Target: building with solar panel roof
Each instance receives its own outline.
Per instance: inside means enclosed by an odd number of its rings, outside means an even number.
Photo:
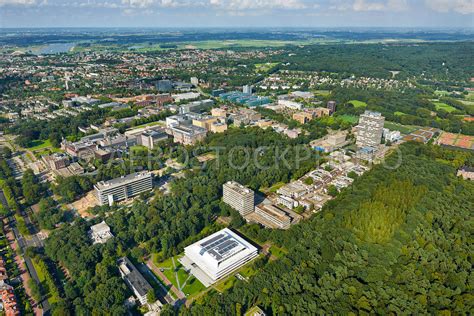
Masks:
[[[235,233],[230,230],[225,228],[189,246],[184,249],[185,255],[180,261],[186,269],[192,273],[199,281],[207,287],[238,269],[246,263],[255,258],[258,254],[257,248]]]

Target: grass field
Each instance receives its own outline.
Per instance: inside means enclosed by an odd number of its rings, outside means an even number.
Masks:
[[[191,297],[205,290],[205,288],[203,284],[193,276],[186,272],[181,264],[178,260],[181,256],[176,256],[156,264],[158,268],[163,268],[163,273],[176,288],[181,289],[182,292],[189,297]]]
[[[165,122],[161,121],[154,121],[156,122],[152,122],[136,126],[133,127],[126,130],[132,130],[145,127],[152,126],[156,126],[154,125],[161,126],[165,126]]]
[[[233,287],[235,282],[237,281],[237,278],[234,276],[230,276],[215,284],[214,287],[217,291],[221,292],[221,293]]]
[[[313,91],[315,95],[316,95],[325,96],[323,97],[330,95],[331,93],[331,91],[329,90],[317,90]]]
[[[432,102],[435,104],[436,108],[436,110],[440,110],[441,109],[449,113],[456,111],[457,109],[452,106],[442,102]]]
[[[407,115],[403,112],[398,111],[394,112],[394,115],[398,116]]]
[[[287,253],[287,251],[274,245],[272,245],[269,250],[271,254],[277,258],[281,258],[283,256]]]
[[[402,125],[402,124],[392,122],[388,121],[385,121],[384,126],[384,127],[389,129],[390,130],[397,130],[404,134],[409,134],[414,131],[420,128],[417,126]]]
[[[260,64],[255,64],[256,70],[258,72],[267,72],[273,68],[274,67],[280,64],[278,63],[258,63]]]
[[[357,116],[349,115],[345,114],[345,115],[338,116],[338,118],[339,118],[346,122],[352,123],[356,123],[358,122],[358,118]]]
[[[352,100],[347,102],[353,104],[355,108],[367,107],[367,103],[362,101],[356,100]]]
[[[32,146],[31,146],[27,148],[33,151],[40,150],[40,149],[44,149],[48,148],[52,146],[50,140],[40,141],[42,140],[36,140],[32,142]]]
[[[266,191],[274,193],[279,189],[285,185],[285,183],[283,182],[279,182],[275,184],[271,187],[266,190]]]

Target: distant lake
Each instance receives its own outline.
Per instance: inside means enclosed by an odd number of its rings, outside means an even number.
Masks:
[[[53,54],[69,52],[76,44],[77,43],[55,43],[53,44],[49,44],[44,47],[37,49],[39,50],[34,51],[34,53],[40,55],[49,54]]]

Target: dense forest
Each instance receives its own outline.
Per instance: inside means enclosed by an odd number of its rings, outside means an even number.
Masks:
[[[112,213],[108,207],[92,210],[102,218],[106,211],[109,216],[105,218],[115,236],[107,245],[92,245],[86,234],[91,223],[77,219],[72,226],[64,225],[52,233],[46,243],[45,252],[51,259],[67,268],[72,278],[65,287],[62,304],[54,307],[63,311],[64,307],[72,312],[79,313],[86,309],[100,314],[105,310],[119,313],[123,311],[123,301],[126,290],[117,284],[118,272],[114,264],[118,256],[129,255],[135,260],[140,261],[143,257],[152,253],[159,253],[164,258],[181,252],[185,246],[201,237],[200,232],[215,230],[215,218],[219,215],[229,216],[232,211],[220,202],[222,183],[233,179],[257,189],[300,177],[317,165],[320,158],[316,154],[305,151],[306,147],[297,144],[287,138],[272,131],[256,128],[230,129],[225,133],[211,135],[199,149],[188,148],[190,159],[188,163],[193,169],[187,172],[186,178],[174,180],[172,188],[172,194],[163,196],[158,193],[150,199],[145,195],[130,208],[114,209]],[[212,148],[219,148],[219,157],[203,166],[198,162],[194,155],[211,151],[215,153]],[[42,213],[56,214],[54,210],[44,202]],[[240,217],[234,213],[233,225],[241,225]],[[44,226],[56,224],[40,219]],[[257,147],[262,147],[266,151],[258,151]],[[178,160],[182,161],[184,157],[178,156]]]
[[[272,56],[273,62],[290,63],[286,68],[292,70],[314,71],[344,74],[348,77],[352,75],[385,78],[392,78],[390,71],[400,71],[396,78],[422,77],[426,79],[468,81],[474,72],[474,66],[472,62],[472,57],[474,53],[474,44],[470,42],[462,42],[458,43],[392,44],[372,44],[318,45],[309,46],[304,49],[297,47],[290,48],[280,55]]]
[[[334,200],[328,203],[318,215],[284,232],[279,231],[260,233],[259,238],[272,240],[290,250],[284,258],[268,263],[249,283],[238,281],[235,286],[222,296],[215,292],[191,308],[182,310],[182,314],[205,315],[240,315],[253,305],[259,305],[270,314],[341,314],[358,313],[381,314],[423,314],[427,313],[466,314],[473,310],[472,287],[471,237],[473,232],[471,218],[474,207],[474,183],[456,177],[456,169],[464,163],[474,164],[473,154],[417,144],[401,145],[402,165],[393,171],[381,165],[375,166],[372,171],[357,179],[352,186],[346,189]],[[387,161],[387,166],[393,166],[399,157],[395,153]]]
[[[281,181],[286,182],[302,175],[317,165],[319,157],[313,156],[298,164],[296,152],[299,145],[271,131],[250,128],[230,130],[225,133],[212,135],[198,152],[202,153],[215,146],[222,147],[219,158],[202,166],[193,158],[188,162],[192,167],[185,178],[174,181],[171,195],[145,195],[130,208],[98,208],[92,211],[99,215],[98,222],[108,214],[106,219],[115,237],[105,245],[92,245],[86,234],[91,223],[78,219],[72,225],[64,225],[54,231],[46,243],[45,254],[66,268],[70,274],[61,302],[53,307],[63,312],[81,313],[87,310],[97,313],[107,310],[113,313],[123,313],[122,301],[129,293],[120,280],[114,261],[120,256],[129,255],[133,260],[140,261],[153,252],[164,258],[177,254],[187,245],[219,228],[213,223],[218,215],[233,216],[231,227],[241,227],[247,236],[260,241],[268,240],[289,250],[286,256],[276,261],[271,261],[248,283],[238,281],[235,287],[222,295],[212,292],[198,304],[180,311],[185,314],[239,314],[256,303],[272,314],[303,314],[353,312],[382,313],[412,313],[446,311],[462,313],[472,309],[470,278],[468,236],[473,232],[467,221],[474,206],[474,184],[457,178],[455,169],[464,164],[474,165],[474,157],[469,153],[416,144],[402,145],[403,164],[394,171],[378,165],[369,173],[357,179],[352,187],[344,190],[315,217],[283,232],[263,229],[256,225],[244,226],[238,215],[220,202],[222,182],[234,179],[257,190]],[[258,163],[269,168],[261,172],[253,161],[238,170],[235,166],[244,166],[247,149],[253,154],[258,146],[265,146],[266,151],[258,156]],[[274,163],[278,155],[277,148],[290,147],[284,158],[290,163]],[[392,165],[397,159],[396,155],[389,158],[387,164]]]

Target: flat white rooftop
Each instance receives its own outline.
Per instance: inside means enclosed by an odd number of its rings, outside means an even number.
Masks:
[[[185,256],[180,261],[187,270],[188,270],[206,286],[213,284],[219,279],[228,275],[242,266],[257,256],[257,248],[235,233],[230,230],[225,228],[185,248]]]

